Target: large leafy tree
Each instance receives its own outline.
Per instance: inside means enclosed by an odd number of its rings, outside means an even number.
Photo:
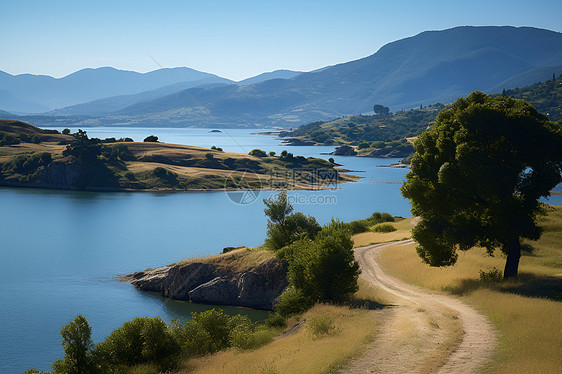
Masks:
[[[413,214],[420,216],[420,221],[413,231],[413,237],[418,243],[417,252],[424,261],[433,266],[453,265],[457,259],[457,250],[467,250],[478,245],[486,248],[491,255],[497,247],[507,255],[504,277],[508,278],[517,275],[520,253],[520,238],[536,239],[540,238],[541,230],[537,223],[537,216],[542,211],[539,198],[548,196],[551,189],[561,181],[562,157],[562,131],[560,126],[551,122],[527,102],[499,96],[493,97],[474,90],[468,97],[457,99],[451,107],[439,113],[436,123],[431,129],[420,136],[415,143],[416,152],[411,162],[411,169],[402,188],[402,194],[411,200]]]

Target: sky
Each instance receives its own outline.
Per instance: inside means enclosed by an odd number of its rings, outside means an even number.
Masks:
[[[530,26],[562,32],[562,0],[391,0],[383,1],[375,0],[309,1],[305,0],[263,1],[246,0],[168,1],[123,0],[57,1],[0,0],[0,70],[13,74],[31,73],[61,77],[83,68],[111,66],[119,69],[146,72],[165,67],[185,66],[235,80],[239,80],[265,72],[280,69],[307,71],[368,56],[374,53],[385,44],[429,30],[437,30],[466,25],[497,25]]]

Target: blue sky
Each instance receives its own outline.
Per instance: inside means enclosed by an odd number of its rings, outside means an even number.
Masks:
[[[144,72],[164,67],[186,66],[236,80],[281,68],[306,71],[367,56],[375,52],[386,43],[428,30],[437,30],[463,25],[498,25],[531,26],[562,32],[562,0],[541,0],[529,1],[465,0],[325,1],[243,1],[212,0],[204,1],[118,1],[56,1],[0,0],[1,43],[0,70],[13,74],[27,73],[44,74],[60,77],[85,67],[111,66],[122,69]]]

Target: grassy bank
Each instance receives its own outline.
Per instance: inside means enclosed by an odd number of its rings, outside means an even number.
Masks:
[[[386,272],[409,283],[436,290],[458,295],[465,301],[487,315],[498,330],[499,346],[492,363],[486,368],[486,372],[503,373],[526,373],[530,372],[545,373],[561,372],[562,368],[560,357],[562,350],[562,340],[559,335],[562,330],[562,305],[561,301],[562,279],[562,207],[550,207],[548,211],[548,215],[542,219],[544,234],[539,241],[525,243],[531,245],[533,252],[524,252],[521,258],[519,279],[506,282],[480,281],[479,271],[488,272],[494,268],[503,269],[505,257],[498,253],[495,258],[487,256],[484,250],[475,248],[467,252],[460,253],[458,263],[452,267],[440,268],[433,268],[423,263],[416,253],[415,245],[387,248],[381,254],[379,262]]]
[[[344,364],[360,353],[375,331],[376,323],[373,312],[366,309],[352,309],[340,306],[322,305],[316,305],[302,316],[298,321],[292,321],[293,328],[269,344],[252,351],[241,351],[233,349],[202,358],[186,361],[180,373],[302,373],[333,373]]]

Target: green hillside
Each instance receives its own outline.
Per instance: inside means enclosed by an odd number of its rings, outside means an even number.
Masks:
[[[532,104],[538,111],[547,115],[551,121],[562,121],[562,74],[555,78],[548,80],[545,82],[539,82],[527,87],[505,90],[502,95],[525,100]]]

